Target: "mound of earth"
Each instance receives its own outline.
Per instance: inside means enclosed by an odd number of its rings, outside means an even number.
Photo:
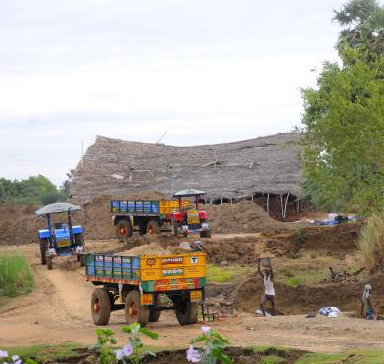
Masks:
[[[242,201],[234,204],[208,205],[202,205],[201,208],[207,210],[210,225],[214,234],[252,233],[286,229],[287,225],[270,217],[266,211],[262,207],[255,203],[250,201]]]
[[[346,312],[360,312],[362,292],[365,284],[370,283],[373,288],[373,302],[380,313],[384,312],[384,287],[382,283],[384,275],[373,275],[363,279],[358,282],[342,282],[334,283],[326,282],[310,286],[304,286],[292,287],[279,283],[275,283],[277,309],[285,314],[306,314],[312,312],[317,312],[321,307],[328,306],[335,306]],[[259,302],[264,292],[262,278],[254,276],[245,280],[234,292],[234,306],[239,311],[252,312],[259,307]]]
[[[38,242],[38,230],[42,223],[36,218],[35,211],[39,208],[38,206],[16,205],[10,205],[0,204],[0,245],[16,245],[33,242]]]

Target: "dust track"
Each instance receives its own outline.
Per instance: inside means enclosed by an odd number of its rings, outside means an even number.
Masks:
[[[93,286],[85,280],[83,269],[79,268],[73,258],[63,258],[55,260],[53,270],[49,271],[39,264],[38,245],[30,244],[18,248],[27,255],[36,273],[37,287],[34,292],[11,300],[4,306],[0,307],[0,346],[15,346],[48,343],[53,344],[68,341],[75,341],[88,345],[95,341],[94,325],[90,313],[90,298]],[[283,345],[308,350],[324,352],[336,352],[361,348],[377,348],[384,349],[384,322],[380,321],[370,322],[363,320],[346,317],[333,318],[317,317],[313,319],[307,319],[302,315],[261,318],[248,313],[242,313],[232,318],[222,316],[220,322],[208,323],[227,337],[233,345]],[[149,328],[159,333],[160,337],[156,345],[178,348],[187,346],[191,339],[199,335],[201,323],[189,326],[180,326],[171,312],[163,312],[159,322],[150,324]],[[125,325],[123,311],[112,313],[109,327],[116,332],[120,344],[124,343],[125,339],[120,330]],[[113,241],[89,243],[89,248],[100,251],[122,247],[119,243]],[[17,250],[13,247],[0,247],[0,254],[6,250]]]

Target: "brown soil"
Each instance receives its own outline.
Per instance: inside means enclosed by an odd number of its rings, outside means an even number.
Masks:
[[[224,353],[231,357],[234,364],[240,363],[243,364],[258,364],[265,363],[267,357],[272,356],[282,364],[291,364],[296,362],[305,352],[300,350],[281,350],[277,348],[268,348],[262,351],[256,352],[249,348],[235,347],[226,347]],[[167,350],[156,353],[156,357],[147,355],[142,361],[143,363],[164,364],[189,364],[189,363],[186,357],[186,349],[181,350]],[[91,364],[98,363],[98,355],[94,352],[90,352],[86,349],[78,349],[76,355],[62,359],[58,362],[53,361],[49,361],[49,364],[63,363],[80,364],[86,363]]]
[[[40,224],[34,212],[38,209],[38,206],[14,205],[8,205],[0,204],[0,245],[15,245],[29,243],[38,241],[37,235]]]
[[[378,311],[384,313],[384,287],[382,283],[384,275],[373,275],[356,282],[340,282],[336,283],[326,282],[316,285],[306,286],[290,287],[279,283],[275,283],[277,306],[278,310],[285,314],[307,314],[313,312],[317,312],[321,307],[330,306],[335,306],[339,308],[344,312],[348,312],[352,311],[356,314],[360,312],[362,291],[365,284],[370,283],[373,287],[373,301]],[[260,299],[263,294],[263,283],[261,277],[252,277],[244,281],[236,290],[234,294],[234,305],[237,310],[241,311],[252,312],[258,308]]]
[[[287,225],[270,217],[266,211],[256,203],[249,201],[242,201],[234,204],[210,205],[202,205],[201,209],[205,208],[208,212],[209,220],[213,233],[217,234],[228,233],[252,233],[286,229]]]

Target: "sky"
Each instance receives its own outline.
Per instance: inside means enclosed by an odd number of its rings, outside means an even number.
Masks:
[[[162,143],[181,146],[228,142],[289,131],[299,124],[303,110],[300,88],[315,86],[317,76],[325,60],[337,61],[337,53],[334,47],[340,27],[332,21],[333,9],[340,9],[345,0],[272,0],[268,2],[251,0],[0,0],[0,177],[22,179],[34,175],[43,174],[60,186],[69,170],[75,168],[84,150],[94,142],[97,135],[128,140],[156,143],[166,131]]]

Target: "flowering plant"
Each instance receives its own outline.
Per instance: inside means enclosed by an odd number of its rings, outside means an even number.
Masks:
[[[202,329],[203,333],[198,337],[192,341],[192,343],[187,351],[187,360],[193,363],[201,362],[204,364],[215,364],[219,362],[229,364],[233,362],[230,357],[223,353],[223,349],[228,345],[228,341],[215,331],[207,326],[203,326]],[[193,343],[203,343],[203,348],[195,348]]]
[[[123,328],[122,331],[128,335],[128,343],[120,350],[115,351],[116,358],[124,363],[126,363],[125,359],[128,358],[131,363],[136,364],[140,364],[143,357],[147,354],[155,356],[157,355],[145,347],[140,338],[141,333],[142,334],[152,339],[156,340],[159,336],[158,334],[147,329],[141,327],[139,323],[132,323],[132,324]]]
[[[21,358],[17,355],[10,356],[8,352],[5,350],[0,350],[0,364],[22,364],[23,362]],[[30,359],[29,359],[24,363],[27,364],[37,364],[34,360]]]
[[[98,351],[100,353],[99,360],[100,364],[113,364],[117,363],[116,357],[113,351],[113,347],[117,342],[114,336],[114,331],[107,329],[102,329],[98,328],[95,330],[97,337],[97,343],[91,346],[89,349]]]

